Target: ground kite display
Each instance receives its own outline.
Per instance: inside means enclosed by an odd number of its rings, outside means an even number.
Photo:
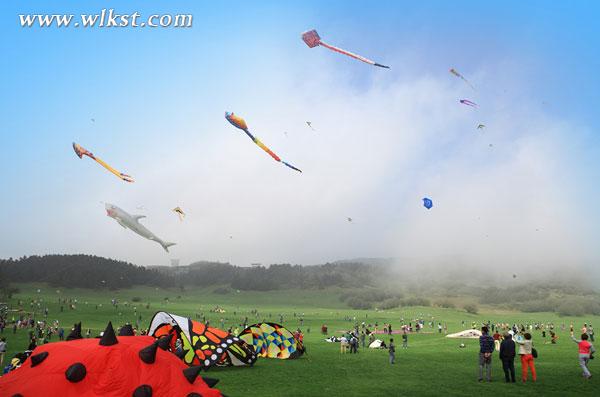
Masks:
[[[300,357],[304,352],[304,348],[302,342],[298,341],[290,331],[279,324],[273,323],[260,323],[249,326],[240,333],[239,338],[255,348],[256,354],[260,357],[284,359],[292,359]]]
[[[117,337],[110,322],[101,338],[86,338],[69,341],[49,343],[37,346],[30,357],[18,368],[0,378],[0,395],[5,396],[83,396],[91,397],[110,396],[192,396],[219,397],[223,394],[212,388],[219,380],[199,377],[200,367],[188,367],[172,353],[162,350],[160,342],[149,336],[133,336]]]
[[[143,215],[131,215],[120,208],[112,204],[106,203],[105,208],[108,216],[114,219],[124,228],[129,229],[141,236],[149,240],[154,241],[160,244],[166,252],[170,252],[167,248],[176,244],[171,242],[166,242],[159,238],[155,235],[139,222],[139,219],[146,217]]]
[[[303,172],[301,170],[288,163],[284,161],[272,151],[257,138],[250,133],[248,129],[247,125],[244,119],[238,116],[231,112],[225,112],[225,118],[234,126],[244,131],[253,142],[271,156],[275,160],[282,163],[288,167],[299,172]]]
[[[348,56],[366,63],[371,65],[376,66],[383,68],[388,68],[390,67],[378,63],[369,59],[340,48],[333,46],[322,41],[316,30],[310,30],[302,33],[302,40],[306,43],[309,48],[313,48],[317,46],[322,46],[334,51]]]
[[[258,357],[255,353],[254,347],[242,340],[239,339],[231,344],[223,354],[220,360],[217,364],[219,366],[252,366],[257,361]]]
[[[85,155],[92,159],[101,165],[109,171],[121,179],[127,182],[134,182],[133,178],[126,174],[120,172],[115,169],[96,156],[91,152],[87,150],[78,144],[73,141],[73,148],[75,152],[80,159]]]
[[[220,361],[223,355],[231,345],[240,340],[227,332],[219,329],[210,327],[200,322],[194,321],[189,318],[165,312],[157,312],[154,316],[149,327],[148,334],[157,338],[168,336],[171,338],[170,343],[171,350],[181,357],[184,363],[191,366],[200,366],[205,369],[210,367]],[[178,344],[182,344],[181,345],[178,352]]]

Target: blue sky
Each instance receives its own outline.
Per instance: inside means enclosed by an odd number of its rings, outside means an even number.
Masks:
[[[2,72],[0,169],[2,177],[0,257],[59,252],[84,252],[127,259],[139,264],[167,263],[169,258],[229,260],[236,263],[269,262],[316,263],[348,257],[391,256],[430,259],[456,255],[473,262],[498,257],[515,265],[546,260],[598,262],[597,238],[600,211],[593,206],[600,197],[599,177],[600,39],[598,2],[467,2],[463,1],[389,2],[346,1],[258,2],[31,2],[0,4]],[[194,14],[193,29],[95,29],[19,28],[18,13],[99,13],[102,8],[114,8],[117,13]],[[160,237],[178,242],[169,256],[153,244],[121,229],[105,216],[100,201],[112,202],[133,213],[141,205],[148,217],[145,224]],[[241,114],[260,138],[282,157],[306,171],[298,176],[273,162],[223,120],[226,109]],[[325,41],[392,66],[390,70],[380,70],[320,48],[309,49],[300,39],[300,33],[315,27]],[[74,140],[137,180],[132,186],[121,182],[87,159],[76,159],[69,144]],[[477,86],[476,93],[447,72],[453,66]],[[168,210],[178,204],[190,212],[183,225]],[[433,196],[435,209],[424,214],[419,201],[423,195]],[[467,96],[482,105],[473,112],[456,103]],[[478,122],[486,123],[485,133],[472,130]],[[304,121],[312,120],[318,132],[307,130]],[[353,225],[345,223],[347,215],[356,219]],[[423,244],[423,234],[435,248]],[[561,252],[546,249],[558,245]]]

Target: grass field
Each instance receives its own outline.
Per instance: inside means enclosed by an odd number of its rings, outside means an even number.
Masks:
[[[226,328],[240,324],[246,315],[251,323],[264,320],[278,322],[280,314],[284,316],[284,325],[293,330],[300,326],[297,315],[304,314],[303,330],[308,354],[297,360],[275,360],[261,359],[251,368],[213,368],[210,376],[222,380],[217,387],[229,396],[353,396],[450,395],[477,395],[481,393],[543,396],[594,395],[600,391],[600,360],[591,361],[590,369],[595,376],[589,380],[583,380],[577,360],[577,346],[569,339],[568,328],[571,321],[578,330],[585,322],[600,325],[600,317],[564,318],[552,313],[522,313],[481,308],[481,314],[472,315],[460,310],[425,307],[406,307],[385,311],[358,311],[347,308],[338,298],[342,290],[296,290],[265,292],[237,292],[221,295],[205,290],[159,290],[148,288],[115,291],[57,290],[44,285],[18,285],[20,291],[9,303],[15,306],[19,299],[25,302],[24,310],[29,311],[31,299],[41,300],[39,310],[49,307],[49,320],[58,319],[66,331],[74,322],[82,321],[83,329],[91,328],[93,336],[98,334],[110,319],[117,326],[129,321],[135,323],[134,306],[142,317],[141,323],[145,328],[154,312],[161,310],[194,317],[198,313],[202,313],[218,328],[223,317]],[[354,316],[359,323],[389,323],[398,330],[402,316],[407,321],[417,317],[447,323],[449,333],[462,330],[461,320],[469,326],[472,321],[513,322],[554,322],[558,329],[558,345],[544,344],[540,331],[533,331],[534,344],[540,354],[536,362],[538,383],[505,384],[500,362],[494,355],[492,383],[477,383],[478,340],[448,339],[426,326],[424,333],[409,335],[409,349],[403,351],[397,339],[396,365],[389,365],[387,350],[360,349],[358,354],[339,354],[339,344],[324,342],[319,327],[327,323],[330,335],[352,328]],[[3,336],[7,337],[9,357],[27,346],[27,330],[19,330],[14,336],[11,329],[6,329]],[[77,298],[76,310],[60,312],[59,297]],[[223,314],[209,313],[217,305],[227,311]],[[122,302],[116,310],[110,303],[113,297]],[[259,317],[249,314],[253,309],[258,309]],[[515,365],[519,378],[520,364],[517,358]],[[566,332],[559,330],[562,323],[567,324]],[[140,297],[142,302],[132,303],[133,297]],[[462,341],[467,348],[457,348]]]

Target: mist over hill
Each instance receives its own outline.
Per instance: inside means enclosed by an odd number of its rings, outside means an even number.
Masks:
[[[256,265],[245,267],[220,262],[200,261],[183,266],[164,266],[144,267],[113,259],[87,255],[44,255],[0,260],[0,288],[9,292],[9,283],[43,282],[55,287],[67,288],[72,287],[114,290],[141,285],[168,288],[206,288],[225,295],[235,290],[268,291],[299,288],[304,289],[340,288],[340,299],[355,309],[381,308],[388,309],[400,306],[416,306],[469,307],[469,311],[476,311],[479,304],[526,311],[557,311],[564,314],[600,313],[600,295],[591,280],[571,275],[546,273],[534,274],[525,270],[518,274],[488,267],[466,266],[459,260],[447,260],[443,267],[438,263],[420,263],[408,260],[369,258],[362,258],[308,266],[286,264]]]

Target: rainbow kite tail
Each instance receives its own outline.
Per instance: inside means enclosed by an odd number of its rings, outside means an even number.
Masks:
[[[282,160],[281,162],[290,168],[299,172],[302,173],[302,171],[301,170],[286,162]]]

